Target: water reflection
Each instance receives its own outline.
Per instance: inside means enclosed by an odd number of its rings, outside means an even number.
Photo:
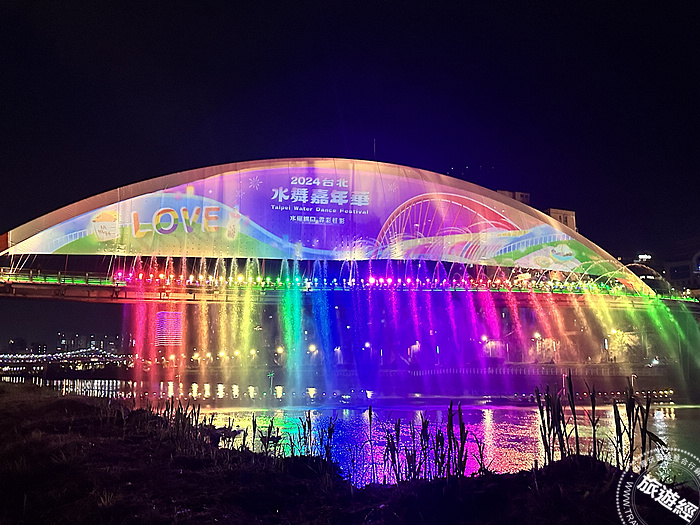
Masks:
[[[230,401],[251,394],[235,385],[221,383],[192,383],[187,389],[179,382],[146,383],[112,380],[65,380],[47,381],[37,378],[35,384],[53,388],[65,395],[73,394],[109,398],[132,398],[137,393],[157,407],[173,396],[201,404],[203,416],[214,417],[215,426],[225,426],[231,423],[234,428],[249,430],[248,445],[252,442],[252,417],[256,416],[258,429],[266,429],[271,422],[283,437],[282,444],[286,453],[291,453],[293,443],[299,445],[302,419],[311,418],[316,446],[321,429],[327,429],[330,421],[336,419],[333,456],[345,474],[358,486],[373,481],[394,481],[394,475],[384,460],[387,432],[395,433],[394,422],[400,420],[400,440],[401,460],[405,467],[405,450],[412,447],[411,430],[413,424],[418,441],[422,419],[427,418],[430,423],[429,432],[434,437],[438,428],[446,432],[447,411],[445,406],[429,406],[418,408],[406,405],[398,407],[374,407],[371,427],[368,406],[307,407],[279,406],[248,408],[232,407]],[[475,438],[484,443],[484,460],[495,472],[515,472],[533,467],[535,460],[542,466],[544,458],[540,441],[539,416],[535,406],[508,407],[504,406],[467,405],[463,407],[464,421],[469,432],[466,473],[478,471]],[[700,406],[653,405],[648,428],[669,445],[697,454],[697,437],[700,433]],[[596,408],[596,416],[600,418],[597,435],[602,441],[604,456],[614,463],[614,451],[609,438],[614,436],[615,424],[611,405]],[[582,453],[589,452],[592,447],[592,430],[582,404],[577,412]],[[22,378],[6,378],[2,381],[23,382]],[[260,447],[259,435],[256,439],[256,450]]]
[[[424,410],[380,408],[373,410],[372,443],[370,447],[369,409],[317,409],[310,412],[315,429],[327,428],[329,420],[337,417],[335,446],[333,456],[345,474],[357,484],[366,484],[374,479],[380,482],[394,482],[394,474],[384,458],[387,432],[395,433],[394,423],[400,419],[401,460],[405,468],[405,450],[411,448],[411,422],[419,435],[421,416],[430,420],[430,433],[433,437],[438,427],[445,433],[447,413],[442,407],[428,407]],[[475,438],[484,443],[484,457],[486,465],[496,472],[516,472],[533,467],[535,460],[542,466],[544,457],[539,434],[539,416],[535,407],[501,407],[465,406],[464,419],[469,431],[467,473],[476,472],[479,468]],[[305,418],[307,412],[301,408],[269,409],[217,409],[210,407],[201,411],[209,416],[214,415],[215,424],[223,426],[232,421],[234,427],[243,429],[252,427],[252,417],[255,412],[258,428],[266,428],[271,420],[284,437],[285,445],[289,451],[290,442],[298,438],[300,431],[300,418]],[[673,407],[651,407],[654,411],[648,427],[671,446],[694,452],[697,433],[700,429],[700,406]],[[603,453],[611,461],[615,460],[610,438],[614,435],[615,424],[611,407],[601,407],[596,412],[600,418],[597,436],[602,439]],[[578,420],[582,452],[589,452],[592,447],[592,429],[582,413]],[[682,425],[678,425],[678,414],[684,414]]]

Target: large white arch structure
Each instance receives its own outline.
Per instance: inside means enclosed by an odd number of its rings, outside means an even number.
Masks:
[[[329,158],[302,158],[253,161],[202,168],[168,175],[121,187],[80,201],[47,214],[10,231],[0,238],[0,255],[47,254],[113,255],[118,256],[228,257],[321,260],[416,259],[604,275],[612,274],[629,288],[647,293],[646,285],[597,245],[550,217],[526,205],[475,184],[425,170],[378,162]]]

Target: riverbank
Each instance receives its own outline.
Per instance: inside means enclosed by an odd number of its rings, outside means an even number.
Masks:
[[[354,490],[328,461],[314,457],[279,457],[238,450],[223,450],[210,445],[211,438],[188,437],[184,433],[163,431],[163,420],[146,411],[130,411],[128,407],[100,399],[59,396],[56,392],[27,385],[0,384],[0,523],[324,523],[335,524],[376,523],[619,523],[615,503],[615,492],[619,471],[606,464],[584,456],[557,462],[543,469],[503,475],[492,474],[427,481],[404,482],[399,486],[372,486]]]

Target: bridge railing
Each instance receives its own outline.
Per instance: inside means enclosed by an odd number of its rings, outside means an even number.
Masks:
[[[14,270],[10,268],[4,267],[0,269],[0,282],[21,283],[43,283],[85,285],[123,285],[127,283],[117,281],[110,275],[97,272],[44,272],[39,269],[32,269]]]
[[[328,291],[340,291],[360,288],[367,289],[402,291],[425,290],[521,293],[550,293],[558,296],[591,294],[602,295],[639,297],[638,293],[594,283],[528,282],[497,280],[492,281],[438,280],[437,279],[396,281],[380,279],[341,280],[336,279],[320,282],[308,278],[282,279],[261,278],[245,281],[231,279],[193,280],[182,276],[171,278],[164,276],[143,275],[135,276],[121,272],[117,273],[53,271],[46,272],[39,269],[26,269],[18,270],[7,267],[0,267],[0,283],[21,283],[98,286],[136,288],[146,291],[157,291],[163,293],[176,293],[181,292],[210,294],[233,293],[242,288],[251,288],[264,292],[274,292],[292,288],[307,291],[321,290]],[[655,298],[698,302],[695,298],[684,295],[673,295],[655,294]]]

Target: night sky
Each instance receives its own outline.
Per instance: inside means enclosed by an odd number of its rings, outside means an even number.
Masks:
[[[192,2],[156,8],[154,3],[0,3],[0,164],[1,168],[0,233],[59,207],[109,189],[172,172],[229,162],[280,157],[328,156],[373,159],[452,174],[489,188],[530,192],[535,208],[557,207],[576,210],[579,232],[618,257],[649,251],[662,258],[670,254],[674,243],[698,234],[700,142],[698,59],[700,10],[697,3],[637,4],[615,7],[604,4],[531,6],[521,2],[485,3],[436,8],[436,4],[323,2],[298,4],[255,11]],[[0,301],[0,338],[23,329],[20,320],[51,304],[24,306]]]

